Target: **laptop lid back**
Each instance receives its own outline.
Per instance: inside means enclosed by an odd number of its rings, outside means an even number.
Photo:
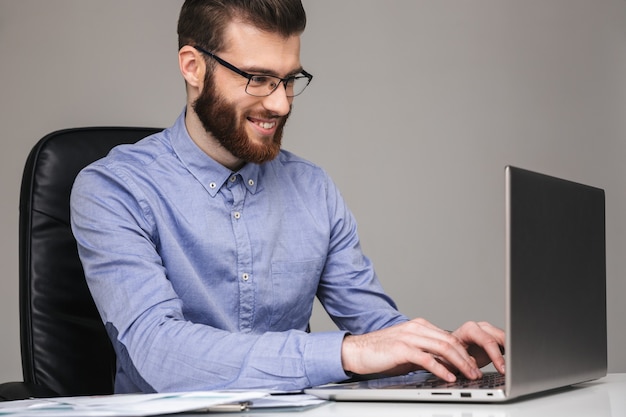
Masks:
[[[607,365],[605,228],[605,197],[602,189],[592,187],[509,166],[506,170],[506,222],[507,244],[506,252],[507,330],[507,396],[511,398],[591,380],[606,375]]]

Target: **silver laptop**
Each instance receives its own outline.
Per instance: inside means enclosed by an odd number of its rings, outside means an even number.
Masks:
[[[326,399],[340,401],[430,401],[499,402],[565,387],[606,376],[607,365],[605,222],[605,195],[601,189],[513,167],[507,166],[505,170],[506,180],[506,376],[491,372],[484,377],[496,379],[492,381],[446,383],[423,371],[395,377],[368,379],[311,388],[305,392]]]

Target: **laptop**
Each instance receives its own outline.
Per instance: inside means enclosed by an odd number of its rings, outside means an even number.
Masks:
[[[507,165],[505,169],[506,185],[506,280],[505,354],[507,373],[503,376],[495,372],[485,372],[485,379],[496,378],[493,382],[483,381],[467,384],[461,380],[451,385],[424,371],[393,377],[367,379],[310,388],[304,391],[324,399],[339,401],[429,401],[500,402],[557,389],[604,377],[607,371],[606,276],[605,241],[605,194],[601,189]]]

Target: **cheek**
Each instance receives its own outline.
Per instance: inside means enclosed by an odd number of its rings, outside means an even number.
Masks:
[[[218,97],[238,113],[242,113],[246,107],[250,106],[253,101],[249,99],[254,98],[245,92],[246,83],[243,83],[238,80],[234,80],[230,77],[219,76],[219,71],[214,79],[213,86],[214,96]]]
[[[240,97],[237,101],[232,103],[233,108],[237,116],[240,120],[245,121],[247,117],[254,116],[259,116],[265,114],[265,111],[259,100],[253,97],[246,94],[246,97]]]

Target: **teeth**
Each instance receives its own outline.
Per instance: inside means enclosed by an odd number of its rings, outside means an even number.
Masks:
[[[259,124],[261,125],[260,126],[265,129],[269,129],[274,127],[275,123],[276,122],[263,122]]]

